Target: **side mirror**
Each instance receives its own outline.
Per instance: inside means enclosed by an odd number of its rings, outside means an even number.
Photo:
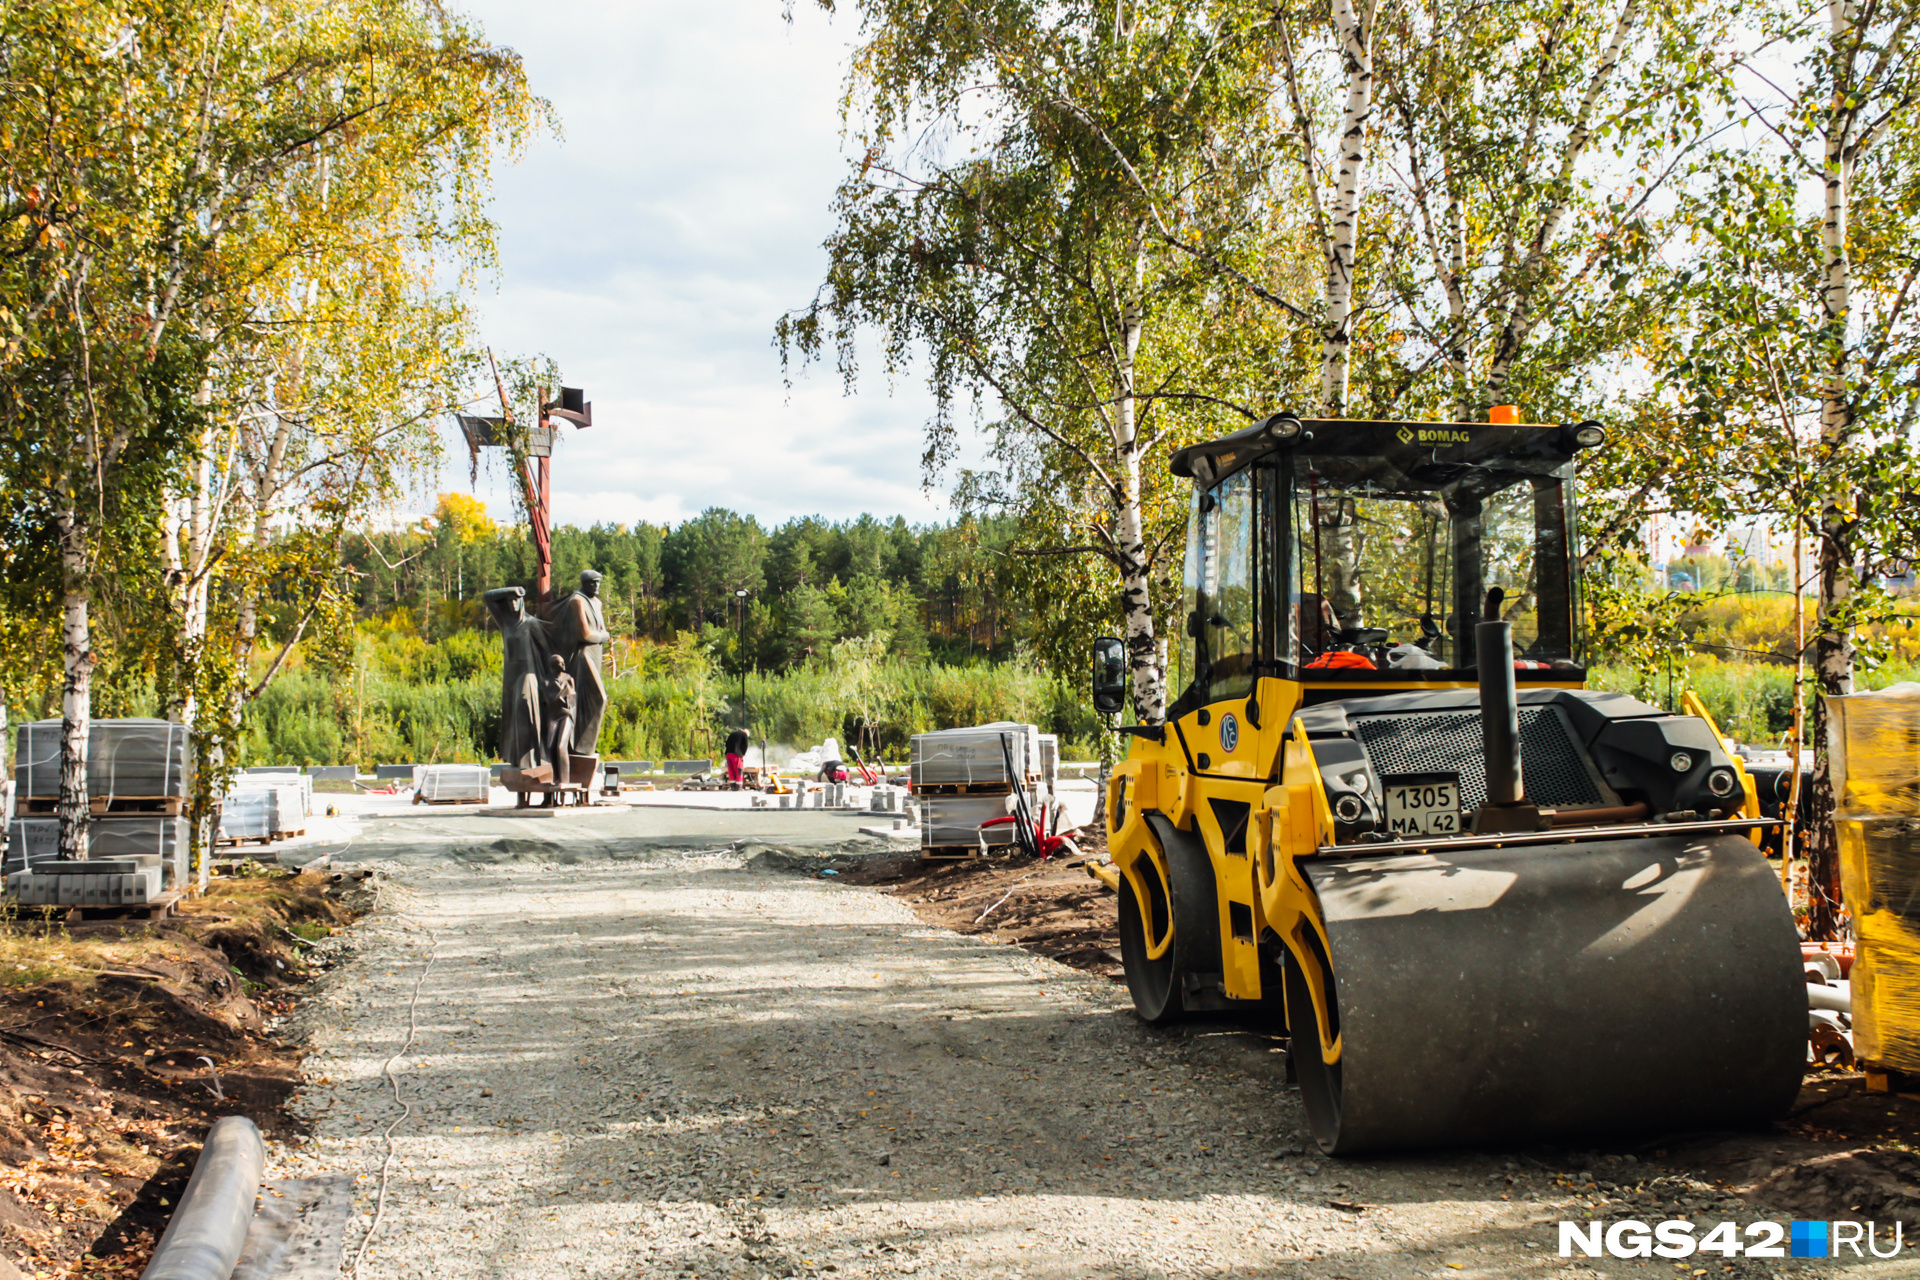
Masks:
[[[1124,709],[1127,698],[1127,662],[1124,642],[1118,638],[1109,636],[1096,639],[1093,648],[1093,701],[1095,710],[1102,714],[1116,714]]]

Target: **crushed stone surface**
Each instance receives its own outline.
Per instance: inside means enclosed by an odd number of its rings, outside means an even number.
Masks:
[[[1583,1259],[1558,1257],[1558,1220],[1683,1214],[1700,1222],[1768,1217],[1712,1183],[1665,1179],[1617,1154],[1571,1171],[1511,1153],[1451,1153],[1383,1160],[1327,1161],[1312,1147],[1277,1039],[1237,1023],[1154,1030],[1133,1017],[1120,984],[922,923],[900,899],[706,847],[617,858],[545,833],[536,845],[487,858],[430,855],[419,845],[387,866],[378,910],[288,1027],[312,1047],[297,1109],[313,1127],[305,1145],[274,1145],[269,1176],[357,1175],[343,1274],[378,1280],[420,1277],[1190,1277],[1531,1277],[1912,1275],[1906,1261],[1872,1264]]]

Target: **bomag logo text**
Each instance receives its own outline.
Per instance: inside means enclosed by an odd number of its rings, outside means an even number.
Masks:
[[[1418,443],[1424,445],[1466,444],[1471,441],[1471,432],[1462,429],[1428,428],[1403,426],[1397,434],[1399,439],[1406,444]]]

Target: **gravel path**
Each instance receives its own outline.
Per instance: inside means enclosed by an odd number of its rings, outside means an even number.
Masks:
[[[1689,1275],[1669,1261],[1584,1263],[1556,1257],[1558,1219],[1629,1216],[1604,1183],[1634,1181],[1630,1158],[1598,1157],[1573,1180],[1533,1160],[1496,1153],[1334,1163],[1308,1153],[1300,1107],[1274,1043],[1242,1027],[1200,1024],[1170,1033],[1144,1028],[1126,1008],[1123,988],[1020,953],[918,924],[903,903],[877,892],[759,868],[735,853],[654,851],[620,859],[569,852],[565,833],[497,843],[489,857],[409,855],[394,866],[383,911],[359,929],[354,951],[304,1007],[312,1142],[275,1153],[276,1176],[355,1172],[359,1215],[347,1241],[351,1264],[378,1204],[388,1126],[396,1124],[382,1220],[357,1272],[367,1280],[409,1277],[874,1276],[983,1277],[1307,1276],[1318,1277]],[[1705,1184],[1674,1184],[1664,1194],[1705,1220],[1752,1215]],[[1733,1275],[1777,1274],[1743,1259]],[[1829,1262],[1817,1274],[1854,1274]]]

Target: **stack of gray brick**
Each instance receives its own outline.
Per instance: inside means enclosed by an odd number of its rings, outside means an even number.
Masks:
[[[52,817],[15,818],[9,825],[8,853],[0,873],[9,877],[22,870],[48,870],[47,865],[95,869],[102,859],[115,862],[133,859],[160,869],[160,891],[185,889],[189,873],[190,829],[187,818],[156,815],[93,816],[88,825],[88,860],[60,863],[57,857],[58,820]]]
[[[990,847],[1011,844],[1017,839],[1014,824],[1002,824],[982,830],[982,823],[1004,817],[1013,810],[1014,802],[1011,795],[923,795],[918,798],[922,813],[923,846],[977,846],[983,842]]]
[[[9,835],[4,866],[0,870],[9,875],[39,862],[56,860],[57,854],[58,822],[54,817],[22,817],[12,819],[9,825]]]
[[[91,722],[88,749],[88,795],[149,798],[185,796],[188,782],[188,731],[185,725],[158,719],[98,719]],[[18,795],[34,797],[57,796],[59,789],[61,720],[46,720],[21,725],[16,742],[15,781]]]
[[[113,805],[114,812],[94,814],[88,821],[85,854],[72,862],[57,858],[58,819],[51,816],[17,817],[9,824],[6,862],[0,866],[9,893],[24,905],[124,906],[148,903],[166,889],[186,887],[190,830],[184,816],[121,812],[125,808],[174,806]],[[87,793],[96,800],[184,800],[190,779],[189,734],[185,725],[158,719],[97,719],[91,723],[88,742]],[[20,726],[16,744],[13,787],[21,796],[39,799],[59,794],[61,721],[50,719]]]
[[[422,798],[429,801],[484,801],[489,799],[491,781],[487,767],[478,765],[433,765],[422,768],[418,789]]]
[[[160,895],[163,871],[156,858],[150,865],[145,858],[117,858],[45,863],[7,876],[7,890],[23,906],[133,906],[148,904]]]
[[[94,818],[89,825],[89,853],[92,860],[137,858],[144,862],[150,861],[161,869],[161,891],[186,888],[188,876],[188,858],[191,836],[188,820],[184,816],[125,815]]]
[[[936,731],[911,737],[910,776],[913,785],[960,784],[972,786],[1011,786],[1016,779],[1025,782],[1036,776],[1040,766],[1041,737],[1035,725],[998,721],[985,725]],[[1012,776],[1007,769],[1009,757],[1012,764]]]
[[[313,777],[291,767],[267,769],[248,769],[244,777],[235,779],[232,789],[236,791],[266,788],[291,788],[299,794],[299,810],[297,814],[290,811],[282,816],[288,819],[311,817],[313,812]],[[293,822],[291,829],[303,827],[305,823]]]

